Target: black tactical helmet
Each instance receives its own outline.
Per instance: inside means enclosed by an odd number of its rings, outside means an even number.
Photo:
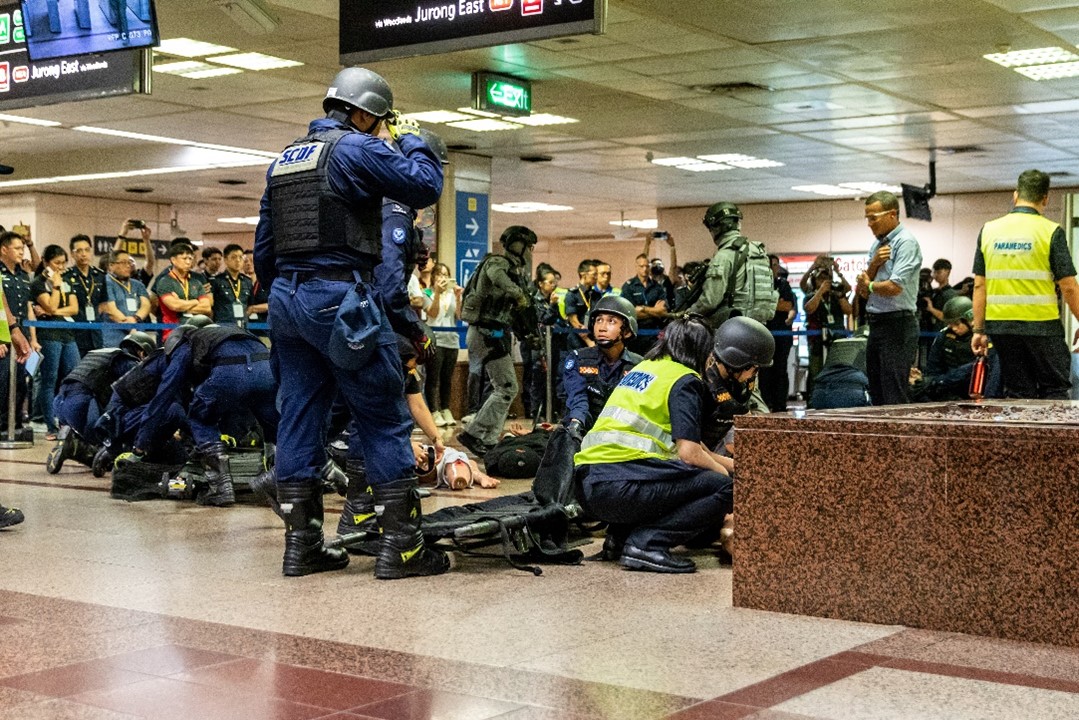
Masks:
[[[424,142],[435,154],[443,165],[450,164],[448,149],[445,143],[438,134],[425,128],[419,128],[419,136]]]
[[[638,322],[633,304],[626,298],[612,294],[607,294],[600,298],[588,313],[588,321],[589,337],[594,340],[593,331],[595,319],[598,315],[603,313],[615,315],[622,318],[625,322],[624,327],[628,329],[634,337],[638,335]]]
[[[529,228],[525,226],[515,225],[506,228],[500,237],[499,243],[508,251],[511,245],[517,242],[522,242],[529,247],[534,246],[538,239],[535,233]]]
[[[951,323],[963,320],[969,324],[973,322],[973,305],[971,299],[961,295],[952,298],[945,303],[943,310],[943,321],[946,323]]]
[[[743,216],[737,205],[729,202],[717,202],[708,208],[703,219],[703,224],[711,230],[717,229],[727,221],[733,220],[738,221],[742,220]]]
[[[191,326],[197,328],[201,328],[213,324],[213,320],[209,317],[205,315],[198,314],[186,317],[182,324],[185,326]]]
[[[393,94],[387,82],[379,75],[364,68],[352,67],[341,70],[335,77],[327,91],[323,104],[323,109],[328,112],[335,104],[342,104],[348,107],[363,110],[377,118],[385,118],[392,114],[393,106]]]
[[[768,367],[772,365],[775,352],[775,342],[769,330],[759,322],[745,316],[736,316],[725,321],[715,333],[715,343],[713,352],[720,361],[734,371],[744,370],[752,366]]]
[[[136,355],[140,354],[147,355],[153,351],[156,347],[156,342],[152,336],[147,333],[140,331],[133,331],[120,342],[119,347],[124,350]]]

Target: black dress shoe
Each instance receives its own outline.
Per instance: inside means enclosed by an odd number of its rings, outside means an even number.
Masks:
[[[464,431],[457,434],[457,441],[481,460],[491,448],[479,439]]]
[[[619,538],[613,535],[608,532],[603,543],[602,549],[599,555],[599,559],[607,561],[618,561],[622,555],[624,543],[624,538]]]
[[[622,549],[620,564],[626,569],[647,571],[663,573],[693,573],[696,569],[695,563],[691,559],[672,556],[667,550],[645,550],[626,543]]]

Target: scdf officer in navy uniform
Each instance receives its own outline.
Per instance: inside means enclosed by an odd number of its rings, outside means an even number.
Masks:
[[[419,129],[395,118],[391,88],[381,76],[362,68],[346,68],[336,76],[322,104],[327,116],[311,122],[308,134],[288,146],[268,170],[253,256],[258,277],[272,283],[269,302],[272,347],[280,381],[278,401],[281,413],[277,459],[278,498],[287,521],[283,573],[294,576],[346,567],[348,553],[324,547],[320,471],[325,462],[324,441],[330,406],[338,387],[363,433],[359,435],[376,504],[384,506],[375,576],[381,580],[442,573],[450,568],[447,555],[424,547],[410,438],[412,426],[403,395],[404,382],[394,334],[385,313],[381,313],[376,343],[360,372],[342,369],[349,360],[328,352],[337,312],[359,282],[369,286],[381,255],[382,200],[387,196],[411,207],[427,207],[438,200],[444,175],[437,155],[416,135]],[[388,127],[400,149],[400,154],[377,137],[383,121],[397,120]],[[349,334],[361,333],[371,327],[349,327]]]

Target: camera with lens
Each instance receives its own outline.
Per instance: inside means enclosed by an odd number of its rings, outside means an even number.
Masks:
[[[134,229],[144,229],[146,226],[144,221],[136,219],[132,219],[129,224]]]

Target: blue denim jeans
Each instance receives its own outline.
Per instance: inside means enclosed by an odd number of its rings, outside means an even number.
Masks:
[[[69,426],[80,436],[87,438],[89,430],[96,424],[100,414],[100,409],[95,398],[89,389],[80,383],[72,382],[62,384],[53,404],[53,414],[58,420],[61,426]]]
[[[395,335],[383,313],[378,345],[363,370],[348,372],[333,364],[327,354],[328,340],[339,306],[353,283],[313,279],[299,284],[290,275],[275,279],[269,297],[270,334],[276,369],[279,376],[278,405],[280,413],[276,467],[279,483],[316,484],[326,459],[325,446],[330,407],[339,388],[352,416],[350,443],[365,458],[368,483],[381,485],[413,475],[415,461],[409,441],[413,425],[404,397],[404,378]]]
[[[279,417],[275,404],[276,387],[268,360],[215,366],[207,377],[196,389],[189,410],[189,420],[192,433],[197,446],[218,441],[221,434],[221,420],[237,408],[244,408],[252,414],[262,429],[267,442],[276,442],[279,421]],[[227,342],[220,352],[227,353],[231,351]]]
[[[55,390],[59,378],[64,377],[74,369],[80,359],[77,343],[73,340],[68,342],[48,340],[42,342],[42,357],[35,383],[35,392],[36,406],[44,417],[48,433],[57,433],[57,425],[53,410]]]

